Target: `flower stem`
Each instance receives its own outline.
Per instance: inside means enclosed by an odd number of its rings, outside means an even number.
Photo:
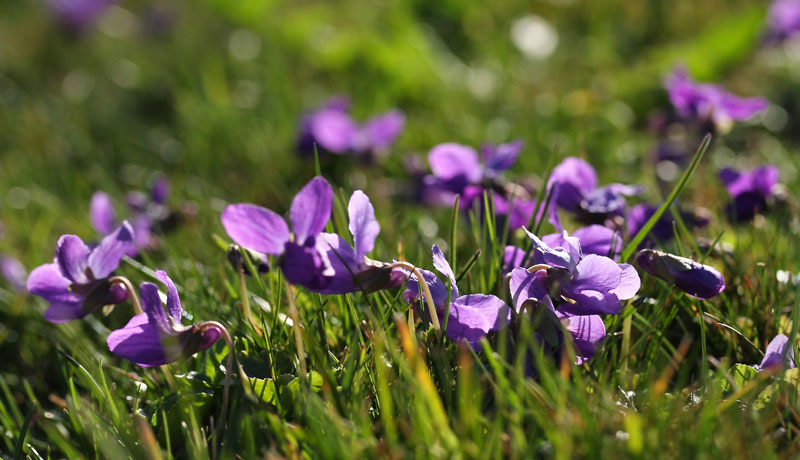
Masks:
[[[229,351],[226,363],[226,374],[224,384],[222,408],[216,431],[217,440],[220,440],[224,427],[229,403],[230,383],[231,376],[235,351],[232,339],[228,331],[221,323],[214,321],[206,321],[197,325],[201,331],[212,328],[217,329],[224,339],[228,347]],[[248,377],[239,363],[238,370],[246,393],[249,389],[249,382]],[[212,449],[213,454],[211,458],[216,458],[216,448],[217,442],[214,442]]]
[[[142,308],[137,294],[131,282],[126,277],[120,276],[115,276],[108,279],[112,285],[122,285],[126,290],[131,300],[135,313],[138,314],[144,313]]]
[[[285,286],[286,286],[289,308],[289,315],[293,322],[293,327],[300,370],[302,377],[304,381],[307,375],[307,371],[302,333],[300,329],[299,313],[297,309],[291,284],[284,279]]]
[[[441,333],[441,327],[438,318],[438,314],[430,289],[420,271],[414,266],[407,262],[401,262],[396,262],[390,265],[390,268],[403,268],[412,272],[417,278],[419,287],[421,285],[434,328],[437,332]]]
[[[239,266],[238,271],[241,296],[241,306],[244,314],[247,318],[256,332],[261,338],[264,334],[257,324],[252,313],[244,274],[243,267]]]

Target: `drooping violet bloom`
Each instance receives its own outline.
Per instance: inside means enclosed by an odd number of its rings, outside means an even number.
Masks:
[[[640,279],[635,269],[630,264],[618,264],[608,257],[592,254],[583,256],[579,239],[564,233],[561,247],[553,248],[526,229],[525,230],[533,244],[533,262],[536,269],[532,275],[541,271],[546,278],[549,293],[559,299],[569,299],[562,307],[562,313],[580,316],[599,314],[618,314],[622,306],[620,301],[630,299],[637,293],[640,286]]]
[[[578,239],[583,255],[593,254],[608,257],[616,260],[622,249],[622,239],[619,233],[607,227],[595,224],[576,230],[570,237]],[[533,264],[533,251],[528,261],[524,261],[525,250],[510,245],[505,247],[504,260],[504,265],[506,273],[514,268]],[[544,235],[541,240],[552,248],[568,248],[568,242],[563,231],[563,232]]]
[[[105,11],[109,7],[114,3],[114,0],[46,0],[47,5],[59,22],[66,27],[74,31],[79,32],[83,31],[96,22]]]
[[[158,270],[155,277],[167,287],[167,303],[165,311],[156,285],[149,282],[141,283],[140,288],[141,302],[145,313],[136,314],[123,328],[113,331],[107,338],[108,347],[112,353],[143,367],[152,367],[174,362],[181,358],[191,356],[212,346],[221,336],[221,330],[213,323],[203,323],[186,326],[181,324],[182,308],[176,286],[163,270]]]
[[[66,322],[86,316],[106,305],[122,303],[127,299],[127,292],[122,286],[116,285],[110,281],[113,271],[117,269],[122,256],[133,246],[134,236],[133,229],[126,221],[119,228],[101,240],[97,246],[90,248],[76,235],[64,235],[58,241],[54,263],[42,265],[33,270],[27,280],[28,291],[43,298],[49,302],[50,306],[44,313],[45,320],[55,323]]]
[[[318,291],[329,285],[335,273],[327,254],[329,246],[320,236],[329,220],[332,206],[333,192],[331,187],[325,179],[318,176],[306,184],[294,198],[290,209],[291,233],[285,220],[278,214],[268,209],[250,204],[235,204],[227,206],[221,216],[222,225],[234,242],[247,249],[279,257],[279,264],[284,275],[290,283]]]
[[[332,99],[320,108],[304,116],[300,124],[298,144],[298,150],[302,153],[312,153],[315,145],[321,150],[336,154],[352,154],[373,156],[387,154],[395,139],[402,133],[405,123],[405,116],[400,110],[393,110],[374,116],[362,124],[358,124],[349,114],[349,101],[344,98],[338,97]]]
[[[507,326],[511,318],[511,310],[503,301],[494,295],[474,294],[460,296],[452,269],[438,246],[432,245],[434,267],[443,275],[449,277],[451,289],[449,312],[447,303],[448,291],[447,285],[440,280],[434,273],[426,270],[420,270],[425,282],[430,290],[439,320],[443,328],[447,317],[447,323],[445,334],[449,339],[458,342],[465,342],[474,347],[478,346],[480,340],[491,332],[501,330]],[[421,301],[417,276],[405,270],[405,276],[409,276],[403,296],[404,300],[411,305]]]
[[[14,291],[21,292],[26,292],[26,282],[28,275],[24,265],[18,260],[9,256],[2,256],[0,259],[0,272]]]
[[[574,214],[582,221],[593,223],[603,223],[608,217],[622,216],[626,205],[625,197],[641,194],[641,187],[632,186],[616,183],[598,187],[598,179],[594,168],[585,160],[575,157],[567,157],[552,171],[547,185],[552,194],[554,202],[563,209]]]
[[[400,269],[393,269],[390,264],[369,259],[366,255],[373,250],[375,241],[380,231],[380,226],[375,218],[374,209],[367,195],[358,189],[351,196],[348,207],[349,221],[349,229],[353,237],[355,248],[351,247],[347,242],[337,234],[321,233],[320,237],[323,241],[322,247],[327,247],[326,257],[333,268],[334,274],[328,285],[320,289],[311,289],[317,292],[328,294],[341,294],[360,291],[368,293],[383,289],[402,286],[408,275]]]
[[[653,245],[654,240],[663,243],[670,241],[674,238],[675,226],[675,220],[671,210],[667,210],[656,223],[642,242],[640,246],[642,248]],[[632,207],[628,212],[626,216],[626,233],[631,238],[637,234],[644,226],[649,219],[654,215],[658,208],[646,203],[641,203]],[[708,211],[700,207],[690,211],[686,210],[681,210],[680,215],[684,223],[689,229],[706,227],[709,224],[710,218]]]
[[[666,78],[664,85],[669,94],[670,100],[680,116],[700,120],[712,120],[717,127],[727,127],[734,121],[746,119],[767,108],[769,103],[766,99],[758,97],[754,98],[744,98],[731,94],[717,85],[706,83],[699,83],[691,79],[684,68],[679,68],[674,69],[670,76]]]
[[[766,42],[779,42],[791,38],[800,31],[800,0],[774,0],[769,8],[767,16],[767,23]]]
[[[742,222],[752,220],[756,214],[767,210],[770,200],[774,198],[779,178],[779,172],[777,167],[772,164],[755,168],[749,171],[738,171],[732,168],[724,168],[719,172],[719,176],[726,188],[732,200],[726,207],[726,211],[730,219],[737,222]]]
[[[794,360],[794,347],[789,344],[789,338],[783,334],[777,334],[768,345],[763,359],[759,366],[754,366],[760,371],[766,370],[777,366],[781,366],[787,369],[792,369],[796,367]]]
[[[712,298],[722,292],[725,288],[725,282],[722,274],[713,267],[701,264],[690,259],[663,252],[650,249],[643,249],[637,253],[635,260],[638,266],[645,271],[674,285],[693,297],[704,299]]]

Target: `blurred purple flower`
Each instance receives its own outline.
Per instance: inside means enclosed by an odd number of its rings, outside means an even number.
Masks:
[[[43,298],[49,302],[50,306],[44,313],[44,318],[53,323],[66,322],[83,317],[106,305],[124,302],[128,298],[124,287],[112,284],[109,279],[113,271],[117,269],[122,256],[133,246],[133,229],[126,221],[119,228],[101,240],[99,244],[91,249],[76,235],[63,235],[58,241],[54,263],[42,265],[33,270],[27,280],[28,291]]]
[[[389,264],[370,259],[365,255],[373,250],[375,241],[380,231],[380,226],[374,216],[374,209],[367,195],[358,189],[351,196],[348,207],[349,221],[349,229],[354,239],[355,249],[338,235],[330,233],[321,233],[320,238],[324,241],[323,247],[327,246],[327,258],[335,272],[328,286],[314,291],[326,294],[339,294],[362,291],[369,293],[378,290],[401,286],[406,280],[407,276],[402,270],[390,268]]]
[[[28,275],[24,265],[18,260],[12,257],[4,256],[0,258],[0,273],[6,280],[12,289],[18,292],[26,292],[26,282]]]
[[[96,22],[99,18],[114,2],[114,0],[46,0],[47,5],[59,22],[69,28],[77,31],[81,31],[87,28]]]
[[[770,42],[775,42],[784,40],[792,37],[800,31],[800,0],[774,0],[769,8],[767,16],[767,26],[766,39]]]
[[[159,281],[167,286],[167,297],[166,314],[156,284],[145,282],[140,285],[141,300],[144,312],[136,315],[122,328],[111,332],[107,339],[107,343],[111,352],[140,366],[151,367],[171,363],[183,357],[191,356],[212,346],[221,336],[220,330],[215,327],[207,327],[208,323],[185,326],[181,324],[182,309],[176,286],[163,270],[157,270],[156,277]]]
[[[672,283],[692,297],[707,299],[714,297],[725,289],[725,281],[721,273],[711,266],[701,264],[690,259],[651,249],[643,249],[637,253],[635,260],[638,266],[648,273],[668,282]]]
[[[291,233],[285,220],[278,214],[268,209],[250,204],[236,204],[227,206],[221,216],[222,223],[229,236],[242,247],[265,254],[278,256],[283,274],[290,283],[318,291],[327,287],[332,280],[335,273],[327,256],[328,244],[320,235],[329,221],[332,206],[333,190],[323,177],[315,177],[295,196],[290,209]]]
[[[405,115],[400,110],[393,110],[374,116],[361,125],[354,121],[349,113],[349,101],[344,98],[338,97],[330,100],[322,107],[304,116],[300,124],[298,143],[298,150],[303,153],[312,153],[315,145],[320,149],[335,154],[344,154],[348,153],[372,155],[386,154],[405,126]]]
[[[788,369],[792,369],[796,367],[794,361],[794,347],[789,344],[789,338],[783,334],[777,334],[768,345],[762,362],[756,368],[761,371],[777,366],[781,366]]]
[[[719,171],[719,177],[725,186],[733,201],[726,206],[727,215],[733,220],[740,222],[751,220],[756,214],[767,210],[769,199],[774,197],[774,193],[779,180],[779,172],[777,166],[767,165],[748,171],[738,171],[732,168],[725,168]]]
[[[448,293],[447,285],[440,280],[434,273],[426,270],[420,270],[431,292],[440,323],[444,324],[445,315],[449,315],[445,335],[452,340],[458,342],[465,342],[473,347],[477,347],[481,338],[485,337],[489,332],[497,331],[506,327],[511,319],[511,310],[502,300],[493,295],[475,294],[460,296],[452,269],[438,246],[432,245],[434,267],[443,275],[449,278],[451,289],[449,312],[447,303]],[[419,300],[419,288],[417,276],[404,271],[405,275],[409,276],[403,296],[407,303],[414,304]]]
[[[682,117],[697,119],[712,119],[717,126],[729,125],[732,121],[746,119],[758,112],[767,109],[768,101],[763,98],[742,98],[728,92],[716,85],[705,83],[699,83],[691,79],[684,68],[676,68],[673,72],[665,81],[664,85],[669,94],[670,101]]]
[[[611,216],[622,216],[626,203],[625,197],[641,194],[641,187],[632,186],[616,183],[598,187],[598,179],[594,168],[585,160],[575,157],[567,157],[558,165],[553,170],[548,181],[548,189],[552,191],[552,200],[560,207],[576,215],[581,220],[591,222],[601,222]]]
[[[644,248],[653,244],[653,240],[663,243],[670,241],[674,238],[674,229],[675,221],[671,210],[667,210],[656,223],[642,242],[639,248]],[[644,203],[631,207],[626,216],[626,232],[629,237],[635,236],[652,216],[656,213],[657,207]],[[699,208],[692,211],[681,211],[680,216],[684,223],[689,229],[705,227],[711,221],[707,211]]]

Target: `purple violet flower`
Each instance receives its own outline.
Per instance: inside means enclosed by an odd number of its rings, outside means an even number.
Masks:
[[[440,323],[444,325],[444,316],[449,314],[445,334],[449,339],[458,342],[465,342],[473,347],[477,347],[481,338],[485,337],[489,332],[501,330],[507,326],[511,319],[511,310],[503,301],[494,295],[474,294],[460,296],[452,269],[438,246],[432,245],[434,267],[443,275],[449,278],[451,289],[449,312],[447,303],[448,293],[447,285],[440,280],[434,273],[426,270],[420,270],[424,279],[430,290]],[[415,304],[419,299],[419,288],[417,276],[403,270],[408,278],[403,297],[408,304]]]
[[[714,297],[725,289],[725,281],[721,273],[711,266],[701,264],[690,259],[651,249],[643,249],[636,254],[636,263],[641,269],[678,287],[692,297],[707,299]]]
[[[651,229],[649,233],[640,245],[641,248],[652,246],[654,240],[664,243],[670,241],[674,238],[674,225],[675,221],[671,210],[667,210]],[[626,232],[630,238],[635,236],[652,216],[656,213],[657,207],[644,203],[631,207],[626,216]],[[689,228],[701,228],[706,226],[710,221],[710,217],[707,210],[700,208],[691,211],[681,211],[680,215],[685,224]]]
[[[335,154],[344,154],[349,153],[369,155],[381,155],[386,153],[403,130],[405,123],[404,114],[398,110],[393,110],[374,116],[361,125],[354,121],[349,113],[349,101],[344,98],[334,98],[319,109],[304,116],[301,122],[298,143],[298,151],[305,153],[312,153],[315,145],[320,149]]]
[[[59,22],[70,29],[80,32],[86,29],[97,21],[102,14],[114,3],[114,0],[46,0],[47,5]]]
[[[141,300],[144,312],[136,315],[122,328],[111,332],[107,339],[107,343],[111,352],[136,364],[145,367],[151,367],[171,363],[183,357],[191,356],[212,346],[221,336],[220,330],[209,323],[204,323],[185,326],[181,324],[182,310],[176,286],[163,270],[157,270],[156,277],[159,281],[167,286],[167,316],[156,285],[149,282],[141,283],[140,288]]]
[[[792,369],[796,367],[794,361],[794,348],[789,343],[789,338],[783,334],[777,334],[768,345],[764,357],[759,366],[755,366],[760,372],[776,366],[781,366],[788,369]]]
[[[632,298],[640,288],[640,279],[634,267],[628,264],[618,264],[608,257],[592,254],[583,256],[579,239],[564,233],[562,242],[563,246],[553,248],[526,229],[525,230],[533,244],[533,262],[538,269],[529,275],[540,277],[546,276],[547,292],[559,299],[569,299],[559,310],[566,314],[582,316],[597,314],[618,314],[622,308],[621,301]],[[515,307],[519,305],[518,299],[514,298]],[[525,279],[518,279],[518,283],[523,283]],[[516,290],[512,285],[512,293]]]
[[[574,214],[583,221],[601,223],[608,217],[622,215],[626,204],[625,197],[641,194],[641,187],[632,186],[616,183],[598,187],[598,179],[594,168],[585,160],[575,157],[567,157],[553,170],[548,181],[548,189],[552,190],[553,195],[552,200],[560,207]]]
[[[779,178],[779,172],[777,167],[773,165],[766,165],[747,171],[738,171],[732,168],[724,168],[719,172],[719,176],[733,201],[727,205],[726,212],[731,220],[741,222],[752,220],[756,214],[768,210],[768,200],[774,197]]]
[[[250,204],[236,204],[227,206],[221,216],[222,223],[229,236],[238,244],[247,249],[279,257],[279,264],[285,277],[290,283],[318,291],[328,286],[335,273],[327,256],[329,247],[325,240],[319,237],[329,220],[332,206],[333,192],[331,187],[325,179],[318,176],[305,185],[294,198],[290,209],[291,233],[285,220],[278,214],[268,209]]]
[[[322,246],[327,245],[327,257],[333,269],[334,274],[329,284],[323,288],[314,291],[326,294],[340,294],[361,291],[368,293],[378,290],[401,286],[406,280],[407,276],[402,270],[392,268],[389,264],[370,259],[365,255],[373,250],[375,241],[380,231],[380,226],[375,218],[374,209],[367,195],[358,189],[351,196],[348,207],[349,221],[349,229],[354,239],[355,249],[338,235],[330,233],[321,233],[320,237],[324,242]]]
[[[699,83],[691,79],[684,68],[676,68],[673,72],[665,81],[664,85],[669,94],[670,100],[680,116],[687,118],[702,119],[711,119],[717,127],[728,126],[733,121],[746,119],[758,112],[767,109],[768,101],[763,98],[742,98],[727,92],[719,86],[707,83]]]
[[[58,241],[54,263],[42,265],[33,270],[27,280],[28,291],[43,298],[49,302],[50,306],[44,313],[44,318],[53,323],[66,322],[86,316],[106,305],[124,302],[127,298],[127,293],[122,286],[112,284],[109,278],[118,267],[122,257],[133,245],[134,236],[132,227],[125,221],[117,230],[102,239],[98,245],[90,249],[77,235],[63,235]]]
[[[800,0],[774,0],[769,8],[767,16],[767,24],[768,30],[766,34],[766,40],[769,42],[776,42],[785,40],[794,36],[800,29]]]
[[[0,259],[0,272],[14,291],[21,292],[26,292],[26,282],[28,275],[24,265],[18,260],[12,257],[6,256],[2,256]]]
[[[618,232],[603,226],[595,224],[577,230],[570,236],[578,239],[583,255],[593,254],[617,259],[622,247],[622,239]],[[508,272],[515,267],[519,267],[533,263],[531,257],[529,261],[523,261],[525,250],[512,246],[506,246],[504,256],[504,266]],[[568,243],[565,232],[544,235],[541,240],[552,248],[566,248]]]

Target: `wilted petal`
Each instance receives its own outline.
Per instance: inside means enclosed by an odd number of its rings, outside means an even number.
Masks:
[[[64,235],[58,240],[56,251],[56,261],[61,271],[62,275],[71,281],[76,284],[85,284],[90,281],[86,273],[88,265],[89,249],[80,238],[74,235]]]
[[[93,228],[100,234],[105,235],[112,232],[117,218],[115,210],[110,196],[104,192],[98,191],[93,194],[90,204],[90,221]]]
[[[348,207],[349,221],[349,229],[354,238],[355,252],[355,259],[360,262],[365,255],[373,250],[375,240],[380,232],[380,226],[375,218],[374,209],[367,195],[358,189],[351,196]]]
[[[88,265],[96,279],[104,278],[110,275],[114,270],[118,268],[121,258],[134,246],[134,235],[133,230],[127,221],[123,221],[122,225],[114,232],[106,236],[101,241],[91,252],[88,257]]]
[[[636,257],[636,263],[645,271],[666,281],[671,282],[688,294],[695,297],[706,299],[716,296],[724,290],[725,286],[724,278],[717,270],[712,267],[698,263],[690,259],[654,250],[640,250]]]
[[[445,143],[434,146],[429,153],[429,164],[434,175],[438,178],[446,182],[455,181],[463,182],[464,185],[476,183],[480,182],[483,174],[483,170],[479,162],[478,156],[476,151],[470,147],[454,143]]]
[[[333,190],[327,181],[320,176],[314,178],[302,188],[294,198],[290,211],[290,218],[296,244],[304,246],[309,238],[314,237],[323,231],[330,218],[333,196]]]
[[[250,204],[237,204],[227,206],[221,216],[222,223],[229,236],[238,244],[243,247],[266,254],[279,255],[283,253],[285,244],[289,239],[289,229],[284,220],[279,215],[268,209]]]
[[[149,320],[147,313],[143,313],[135,316],[122,328],[111,332],[107,339],[109,350],[114,354],[144,367],[152,367],[165,364],[171,361],[167,358],[162,341],[162,336]]]
[[[499,330],[507,326],[511,318],[511,310],[502,300],[492,295],[475,294],[458,297],[451,305],[446,332],[447,337],[455,341],[465,341],[475,347],[482,337],[486,336],[489,332]]]

